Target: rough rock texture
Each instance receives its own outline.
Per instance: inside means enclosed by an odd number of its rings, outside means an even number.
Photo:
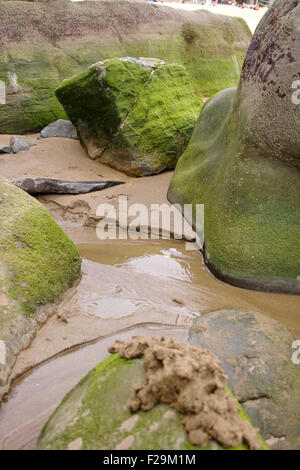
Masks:
[[[36,143],[33,142],[28,140],[28,139],[17,136],[12,136],[10,140],[10,146],[13,153],[15,154],[22,151],[26,151],[30,149],[32,146],[36,146]]]
[[[290,332],[280,323],[261,314],[238,310],[222,310],[209,313],[195,320],[189,335],[189,341],[191,345],[203,348],[207,348],[219,358],[222,364],[222,368],[228,377],[228,385],[251,419],[254,425],[259,427],[263,437],[275,448],[300,449],[300,367],[292,362],[292,344],[294,340]]]
[[[82,145],[87,149],[90,158],[96,159],[130,175],[143,176],[174,168],[177,160],[186,147],[197,119],[201,106],[201,99],[195,94],[188,75],[184,67],[180,65],[167,65],[157,59],[140,59],[125,57],[96,63],[85,72],[64,81],[56,91],[56,95],[76,128]]]
[[[7,146],[0,146],[0,154],[10,154],[11,152],[11,148]]]
[[[97,61],[115,57],[129,56],[158,57],[171,63],[180,63],[185,65],[196,89],[203,96],[210,96],[223,88],[236,85],[243,60],[250,40],[251,34],[245,22],[241,19],[215,15],[205,11],[197,12],[177,11],[173,8],[142,2],[135,3],[124,1],[63,2],[59,0],[51,4],[20,2],[0,2],[0,79],[6,83],[6,105],[0,106],[0,133],[21,133],[32,130],[39,130],[56,119],[65,119],[66,115],[54,95],[54,90],[63,79],[82,71]]]
[[[144,384],[134,385],[133,394],[127,404],[128,408],[134,412],[138,410],[149,411],[158,403],[169,404],[182,415],[182,421],[188,433],[191,444],[202,447],[207,446],[210,440],[215,440],[223,446],[228,448],[239,447],[245,443],[250,449],[257,450],[261,449],[261,442],[258,438],[258,433],[247,421],[243,420],[239,414],[236,399],[230,396],[224,388],[226,383],[226,378],[220,366],[220,362],[214,354],[207,350],[191,347],[171,338],[134,337],[131,342],[118,341],[110,348],[110,352],[114,353],[118,352],[124,359],[132,359],[143,356],[146,379]]]
[[[300,52],[299,46],[300,36],[299,24],[300,18],[300,4],[296,1],[277,0],[263,18],[256,31],[247,54],[237,92],[230,90],[219,93],[205,104],[187,150],[179,161],[169,189],[168,198],[172,203],[205,203],[205,249],[208,266],[220,277],[234,284],[259,289],[292,293],[300,293],[300,173],[300,107],[295,100],[292,84],[299,76]]]
[[[69,121],[61,119],[58,120],[50,124],[43,129],[40,134],[40,138],[58,137],[65,138],[69,138],[76,139],[78,138],[76,129],[73,124]]]
[[[80,275],[80,258],[76,248],[40,203],[4,179],[0,177],[0,339],[6,343],[7,364],[1,366],[0,375],[0,386],[8,380],[10,371],[20,350],[28,346],[37,329],[38,323],[43,323],[51,312],[51,303],[57,300],[60,294],[69,287]]]
[[[11,183],[20,188],[30,194],[82,194],[89,193],[95,191],[99,191],[116,185],[123,184],[122,182],[114,181],[73,181],[61,180],[49,178],[27,178],[23,180],[13,181]]]
[[[147,412],[140,411],[134,414],[129,411],[126,404],[132,393],[132,387],[137,383],[142,383],[145,379],[145,373],[142,359],[126,360],[121,358],[117,353],[102,362],[94,369],[74,388],[67,395],[46,424],[39,439],[38,449],[68,449],[73,448],[82,449],[125,450],[129,449],[140,450],[192,450],[198,448],[191,444],[177,412],[165,404],[158,404],[151,410]],[[217,442],[211,441],[206,448],[213,449],[219,449]],[[241,407],[240,414],[246,420],[248,419]],[[265,444],[261,443],[264,449]]]

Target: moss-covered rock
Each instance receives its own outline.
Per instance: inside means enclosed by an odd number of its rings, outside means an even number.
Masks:
[[[37,328],[37,323],[45,321],[52,308],[46,306],[55,301],[80,275],[80,258],[76,248],[40,203],[30,196],[0,177],[0,339],[6,343],[7,361],[6,371],[8,375],[17,355],[23,348],[28,346]],[[2,376],[2,382],[5,374],[3,365]]]
[[[186,147],[197,119],[201,105],[201,99],[195,94],[188,75],[184,67],[180,65],[168,65],[156,59],[139,59],[126,57],[121,59],[112,59],[97,63],[84,72],[64,81],[56,91],[57,96],[77,130],[81,142],[92,159],[97,159],[131,175],[142,176],[160,172],[166,169],[173,169],[179,157]]]
[[[229,89],[218,94],[205,104],[186,152],[180,159],[170,186],[168,196],[171,203],[205,203],[205,250],[207,263],[218,276],[236,285],[265,290],[300,294],[300,180],[299,176],[300,134],[300,107],[292,101],[292,80],[297,76],[300,59],[298,44],[300,40],[299,25],[300,7],[294,8],[294,3],[277,0],[257,28],[245,61],[238,90]]]
[[[142,359],[127,360],[120,358],[119,354],[114,354],[102,362],[85,377],[74,389],[69,392],[46,424],[40,436],[38,443],[38,449],[56,449],[109,450],[117,449],[122,450],[128,449],[141,450],[198,450],[190,442],[183,426],[179,415],[167,405],[158,404],[150,411],[132,414],[126,407],[126,403],[132,393],[133,384],[145,382],[145,373]],[[210,442],[208,449],[220,449],[219,445],[215,442]],[[241,407],[240,412],[243,419],[249,419]],[[262,439],[262,450],[267,448]]]
[[[236,85],[239,73],[251,35],[246,23],[241,19],[222,16],[203,11],[195,13],[142,2],[115,1],[87,2],[63,2],[59,0],[45,3],[35,2],[4,2],[0,1],[0,79],[5,83],[6,93],[6,104],[0,104],[0,133],[21,133],[32,130],[39,130],[48,124],[58,119],[66,119],[66,114],[53,93],[55,89],[63,79],[85,70],[89,66],[97,61],[109,58],[126,56],[141,57],[158,57],[170,63],[178,63],[186,66],[189,75],[198,94],[207,97],[224,88]]]

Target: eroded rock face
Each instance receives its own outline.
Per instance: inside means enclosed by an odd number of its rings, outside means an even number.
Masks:
[[[300,449],[300,411],[299,407],[300,393],[300,366],[292,363],[292,344],[294,339],[290,332],[280,323],[261,314],[239,310],[224,309],[204,315],[195,320],[189,334],[189,343],[194,346],[211,350],[220,360],[223,369],[228,378],[228,385],[247,413],[255,426],[259,427],[263,436],[273,448],[294,449]]]
[[[300,180],[299,176],[300,160],[300,106],[297,100],[297,81],[299,77],[300,51],[300,4],[296,1],[277,0],[258,26],[247,54],[237,92],[231,89],[220,93],[207,102],[201,114],[187,150],[179,161],[169,189],[169,201],[180,203],[205,203],[205,251],[208,265],[221,278],[236,285],[259,289],[300,294]]]
[[[37,329],[39,323],[43,323],[53,311],[52,303],[80,276],[81,261],[77,249],[40,203],[4,179],[0,177],[0,340],[5,342],[6,356],[6,364],[0,365],[0,389],[9,379],[9,374],[18,353],[29,345]]]
[[[192,445],[182,424],[178,412],[166,404],[158,404],[147,412],[140,411],[132,414],[126,405],[132,393],[132,387],[136,384],[145,382],[145,372],[142,359],[126,360],[115,354],[102,362],[94,369],[75,387],[71,391],[58,407],[43,429],[38,442],[38,448],[44,450],[51,449],[104,450],[195,450],[200,448]],[[217,450],[222,448],[216,441],[210,441],[206,448]],[[240,407],[240,415],[244,421],[248,417]],[[262,447],[266,447],[262,441]]]
[[[175,167],[178,158],[186,147],[195,124],[201,105],[201,101],[194,91],[188,75],[184,67],[180,65],[168,65],[157,59],[141,59],[126,57],[96,63],[85,72],[64,81],[56,91],[57,96],[77,130],[81,142],[92,159],[96,159],[130,175],[139,176],[151,175]]]
[[[245,127],[239,129],[247,133],[246,137],[249,145],[254,148],[259,156],[274,159],[288,165],[300,168],[300,103],[297,91],[300,87],[300,74],[299,70],[300,58],[300,2],[296,0],[277,0],[272,7],[262,19],[251,42],[241,74],[241,78],[233,106],[232,120],[236,121],[234,114],[238,113],[239,119],[247,123]]]
[[[46,2],[0,2],[0,80],[6,85],[4,90],[6,104],[0,104],[0,133],[23,133],[27,131],[39,130],[56,119],[67,119],[64,111],[55,97],[54,90],[62,80],[82,71],[97,61],[115,57],[129,56],[158,57],[172,63],[185,64],[197,92],[203,96],[209,96],[226,87],[236,85],[238,78],[236,63],[242,64],[251,35],[246,23],[240,19],[221,16],[202,11],[194,13],[143,2],[107,1],[76,2],[57,0]]]

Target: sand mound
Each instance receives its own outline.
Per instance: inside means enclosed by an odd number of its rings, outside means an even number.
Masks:
[[[244,420],[239,416],[236,399],[230,396],[225,389],[226,379],[216,356],[211,352],[184,344],[172,338],[153,338],[140,336],[142,337],[133,337],[131,342],[118,341],[108,350],[112,353],[118,352],[124,359],[131,359],[144,356],[144,364],[146,376],[146,383],[142,385],[135,385],[132,396],[127,403],[128,408],[133,412],[141,409],[145,411],[151,410],[157,403],[169,404],[182,415],[182,421],[189,435],[191,443],[198,446],[206,446],[210,440],[214,439],[226,447],[237,447],[245,443],[251,449],[261,449],[261,444],[258,438],[258,430],[251,427],[251,424]]]

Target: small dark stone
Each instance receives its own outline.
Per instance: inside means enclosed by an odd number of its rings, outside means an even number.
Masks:
[[[10,154],[11,152],[11,148],[8,146],[0,146],[0,154]]]
[[[56,137],[76,139],[78,138],[77,133],[77,131],[74,125],[69,121],[61,119],[60,119],[45,127],[41,132],[39,138],[43,138]]]
[[[27,178],[25,179],[11,182],[26,192],[30,194],[82,194],[100,190],[124,183],[117,181],[76,181],[62,180],[47,178]]]
[[[13,153],[17,153],[22,151],[26,151],[30,149],[32,146],[36,146],[37,144],[22,137],[18,136],[13,136],[14,137],[11,137],[10,141],[11,151],[12,149]]]

